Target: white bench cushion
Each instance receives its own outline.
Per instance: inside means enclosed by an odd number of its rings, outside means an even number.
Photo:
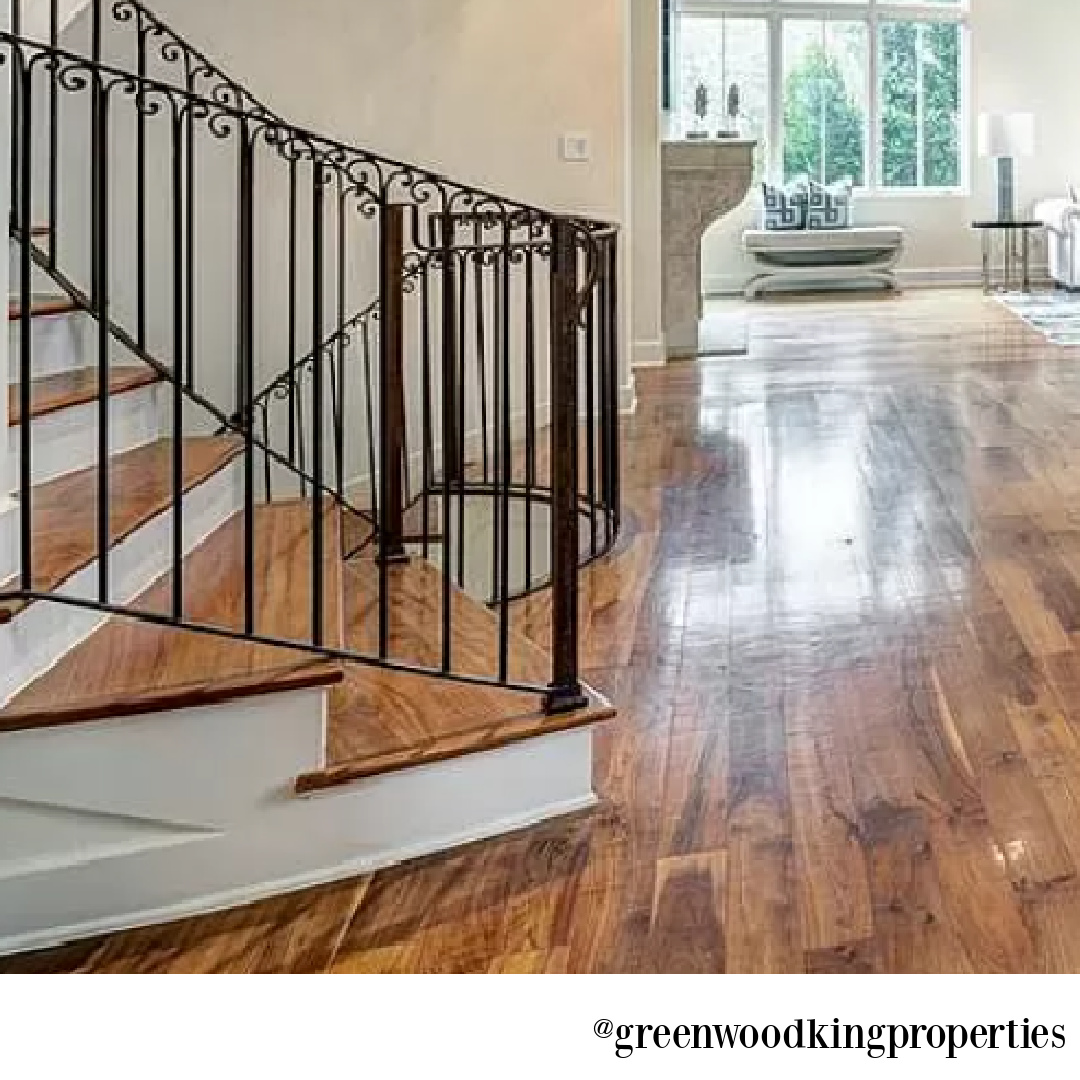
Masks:
[[[897,226],[868,226],[833,230],[775,231],[763,230],[748,230],[743,234],[744,246],[748,252],[769,254],[782,252],[805,253],[822,253],[871,250],[884,251],[893,250],[902,246],[904,239],[904,229]]]

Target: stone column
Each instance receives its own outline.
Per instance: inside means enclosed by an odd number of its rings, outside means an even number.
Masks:
[[[753,175],[753,156],[756,142],[747,140],[668,140],[662,144],[663,314],[665,351],[668,359],[692,357],[698,354],[699,327],[703,312],[701,285],[701,243],[703,235],[711,225],[737,207],[748,194]]]

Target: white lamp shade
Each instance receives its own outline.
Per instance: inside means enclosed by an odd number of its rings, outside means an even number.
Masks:
[[[1002,158],[1031,157],[1034,153],[1034,116],[1029,113],[1012,113],[1008,114],[983,114],[979,116],[978,139],[978,149],[980,157],[989,158]]]

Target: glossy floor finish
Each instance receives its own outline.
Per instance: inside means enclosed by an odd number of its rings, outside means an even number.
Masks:
[[[226,913],[6,962],[0,970],[183,971],[659,971],[663,972],[1080,971],[1080,350],[1057,349],[977,293],[929,293],[882,300],[770,301],[750,309],[751,357],[644,372],[639,381],[640,408],[626,428],[626,497],[634,522],[617,556],[590,571],[585,587],[588,678],[619,705],[620,716],[598,735],[597,811],[345,884]],[[519,630],[544,618],[538,600],[519,616]]]

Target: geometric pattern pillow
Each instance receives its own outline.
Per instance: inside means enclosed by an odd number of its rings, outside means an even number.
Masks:
[[[809,230],[843,229],[852,227],[854,223],[854,202],[851,179],[846,179],[838,183],[828,187],[811,180],[809,184],[807,226]]]
[[[786,231],[806,229],[809,197],[805,183],[797,182],[785,187],[775,186],[767,183],[763,183],[763,228],[770,231]]]

